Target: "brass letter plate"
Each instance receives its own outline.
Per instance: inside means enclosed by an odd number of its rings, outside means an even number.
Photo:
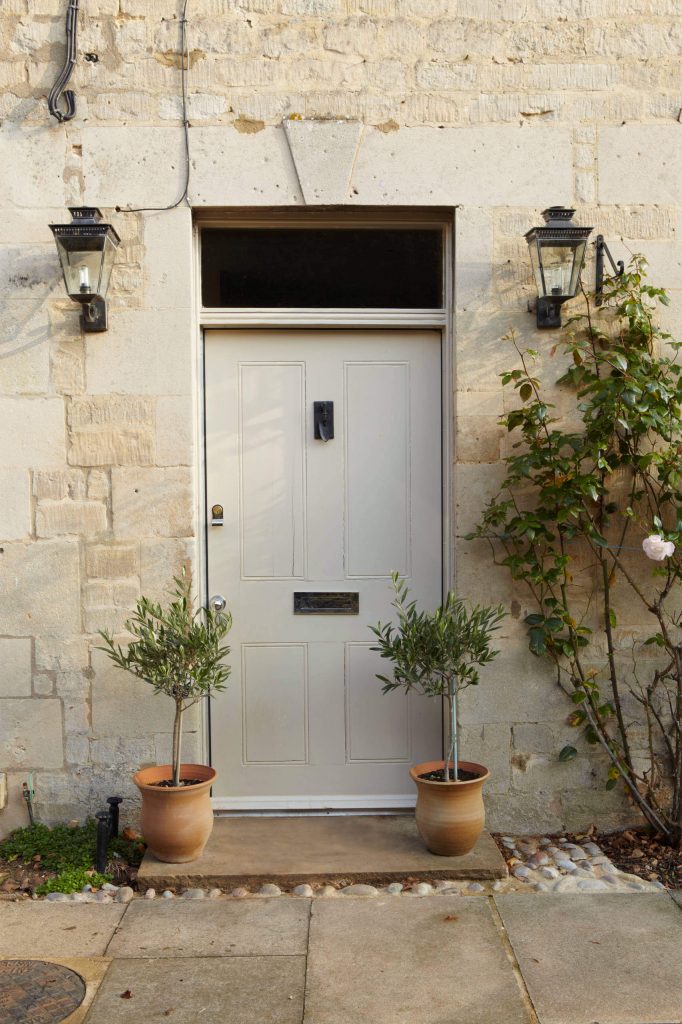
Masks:
[[[294,614],[318,614],[355,615],[359,614],[359,592],[294,592]]]

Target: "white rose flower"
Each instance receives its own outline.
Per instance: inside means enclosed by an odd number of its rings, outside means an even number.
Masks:
[[[648,558],[658,561],[662,561],[666,558],[672,556],[675,550],[675,546],[673,542],[669,541],[665,541],[661,535],[655,534],[649,536],[643,540],[642,545],[644,551]]]

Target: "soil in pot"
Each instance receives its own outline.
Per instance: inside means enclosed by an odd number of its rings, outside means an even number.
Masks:
[[[150,785],[167,788],[173,788],[173,789],[186,787],[200,784],[204,780],[198,779],[180,779],[177,787],[171,778],[165,780],[161,780],[157,782],[150,783]]]
[[[418,777],[423,780],[435,782],[443,782],[447,781],[443,777],[443,768],[418,775]],[[467,782],[472,781],[481,777],[480,773],[472,772],[458,767],[457,781],[462,782]],[[449,772],[448,781],[455,782],[454,769],[450,767]]]

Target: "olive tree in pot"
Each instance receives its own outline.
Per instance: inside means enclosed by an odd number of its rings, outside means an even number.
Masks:
[[[231,670],[224,660],[231,650],[222,643],[231,626],[231,616],[207,607],[194,610],[189,580],[184,572],[174,579],[175,589],[167,609],[143,596],[138,602],[134,615],[124,626],[133,638],[125,650],[107,631],[101,631],[105,651],[116,665],[151,685],[155,693],[168,695],[175,704],[171,764],[142,768],[133,777],[142,797],[142,832],[151,852],[161,861],[181,863],[194,860],[201,854],[214,825],[209,791],[218,774],[212,767],[181,762],[183,714],[192,706],[213,693],[224,689]]]
[[[499,652],[491,648],[491,639],[506,614],[502,607],[469,606],[451,590],[443,604],[432,613],[418,610],[416,601],[410,600],[408,587],[396,572],[392,574],[398,624],[379,624],[371,629],[379,643],[371,649],[393,663],[393,676],[378,675],[384,694],[400,688],[444,700],[447,707],[449,742],[446,759],[414,765],[410,773],[417,787],[416,817],[418,829],[429,850],[438,855],[459,856],[472,850],[485,823],[482,788],[489,775],[488,769],[477,763],[459,760],[458,739],[458,696],[468,686],[479,684],[478,668],[491,662]]]

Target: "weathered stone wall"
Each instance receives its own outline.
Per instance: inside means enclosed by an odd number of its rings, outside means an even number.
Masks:
[[[0,833],[24,818],[19,783],[33,770],[41,816],[56,819],[90,811],[139,764],[168,756],[169,708],[113,669],[96,649],[98,628],[120,628],[140,592],[158,595],[174,571],[197,558],[197,342],[191,212],[185,204],[169,212],[118,213],[115,207],[164,206],[180,195],[184,178],[178,47],[181,0],[84,0],[80,20],[79,61],[73,81],[79,113],[67,126],[48,118],[45,97],[63,62],[65,0],[6,0],[0,6],[0,289],[0,542],[0,769],[9,771],[12,803],[0,816]],[[510,363],[509,349],[498,340],[510,329],[548,351],[525,308],[532,291],[523,233],[552,202],[577,205],[579,223],[596,225],[622,256],[624,248],[647,253],[656,282],[673,289],[672,326],[679,325],[682,306],[682,248],[677,240],[682,172],[682,17],[676,0],[189,0],[188,70],[192,206],[299,206],[307,202],[458,207],[456,218],[457,451],[455,528],[459,539],[468,532],[500,476],[500,459],[508,449],[497,420],[504,407],[497,374]],[[624,820],[619,797],[603,792],[599,760],[583,754],[566,767],[555,762],[566,735],[566,707],[545,666],[528,653],[521,624],[527,599],[492,569],[484,547],[457,540],[457,588],[481,600],[501,600],[512,609],[502,656],[465,707],[464,749],[494,770],[488,803],[492,825],[520,829]],[[75,306],[64,296],[48,222],[62,220],[68,203],[100,205],[123,237],[110,290],[110,330],[102,335],[80,335]],[[327,119],[358,121],[357,145],[344,175],[296,156],[296,125],[310,128],[313,147],[330,139]],[[201,756],[199,719],[193,723],[186,754]]]

